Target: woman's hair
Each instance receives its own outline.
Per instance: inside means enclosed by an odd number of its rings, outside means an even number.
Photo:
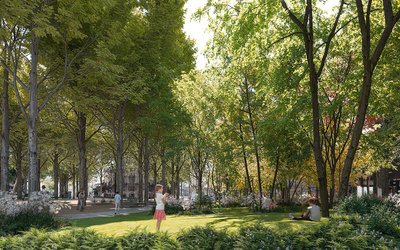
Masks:
[[[160,184],[156,184],[155,189],[155,193],[156,193],[162,188],[164,187]],[[157,196],[156,194],[155,197]]]
[[[315,197],[310,197],[309,200],[309,202],[313,204],[317,204],[318,203],[318,199]]]

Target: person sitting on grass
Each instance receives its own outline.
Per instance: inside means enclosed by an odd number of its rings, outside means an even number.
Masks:
[[[309,198],[309,205],[311,205],[307,208],[307,212],[302,214],[301,218],[299,218],[293,217],[292,213],[289,214],[289,219],[292,220],[303,220],[316,221],[320,221],[321,218],[320,207],[315,204],[318,202],[318,199],[314,197],[310,197],[312,198]]]

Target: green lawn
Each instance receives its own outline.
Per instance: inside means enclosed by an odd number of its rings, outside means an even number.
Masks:
[[[219,213],[206,215],[167,215],[167,220],[162,222],[161,227],[161,231],[167,231],[171,234],[175,234],[181,229],[199,226],[211,225],[218,229],[226,228],[229,230],[235,230],[240,226],[262,223],[268,225],[274,230],[285,231],[290,230],[315,231],[317,227],[324,225],[329,220],[323,217],[322,222],[298,221],[293,221],[289,220],[288,213],[279,213],[275,212],[267,213],[258,213],[250,212],[248,208],[225,208],[219,210]],[[156,232],[156,221],[148,211],[142,213],[97,218],[83,219],[71,221],[75,227],[93,229],[97,232],[110,236],[119,236],[124,234],[131,229],[138,227],[145,228],[149,232]],[[292,213],[296,217],[300,217],[301,213]]]

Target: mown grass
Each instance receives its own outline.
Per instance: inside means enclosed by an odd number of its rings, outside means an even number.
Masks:
[[[268,225],[271,229],[283,232],[291,230],[294,231],[300,230],[304,232],[310,231],[315,232],[316,228],[325,225],[329,218],[323,218],[321,222],[301,221],[293,221],[289,220],[288,213],[280,213],[276,212],[266,213],[258,213],[250,211],[246,208],[238,207],[240,208],[227,208],[219,209],[218,213],[205,215],[167,215],[167,220],[162,222],[161,227],[161,231],[166,231],[173,236],[182,229],[186,229],[196,226],[203,226],[210,225],[217,229],[228,229],[228,231],[233,231],[244,225],[249,226],[257,224],[261,224]],[[92,229],[99,233],[111,236],[120,236],[135,228],[145,228],[149,232],[156,232],[156,220],[153,219],[153,215],[148,212],[107,217],[84,219],[76,220],[72,222],[75,227],[82,228]],[[300,217],[301,213],[293,213],[294,216]]]

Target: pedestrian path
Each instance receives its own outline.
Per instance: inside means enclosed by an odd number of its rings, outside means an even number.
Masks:
[[[96,218],[101,217],[118,216],[126,214],[138,213],[143,212],[150,211],[152,208],[152,206],[146,206],[146,207],[126,208],[121,208],[119,214],[115,215],[115,209],[113,208],[109,208],[109,211],[105,211],[93,213],[87,213],[83,212],[71,214],[61,215],[62,218],[74,220],[77,219]]]

